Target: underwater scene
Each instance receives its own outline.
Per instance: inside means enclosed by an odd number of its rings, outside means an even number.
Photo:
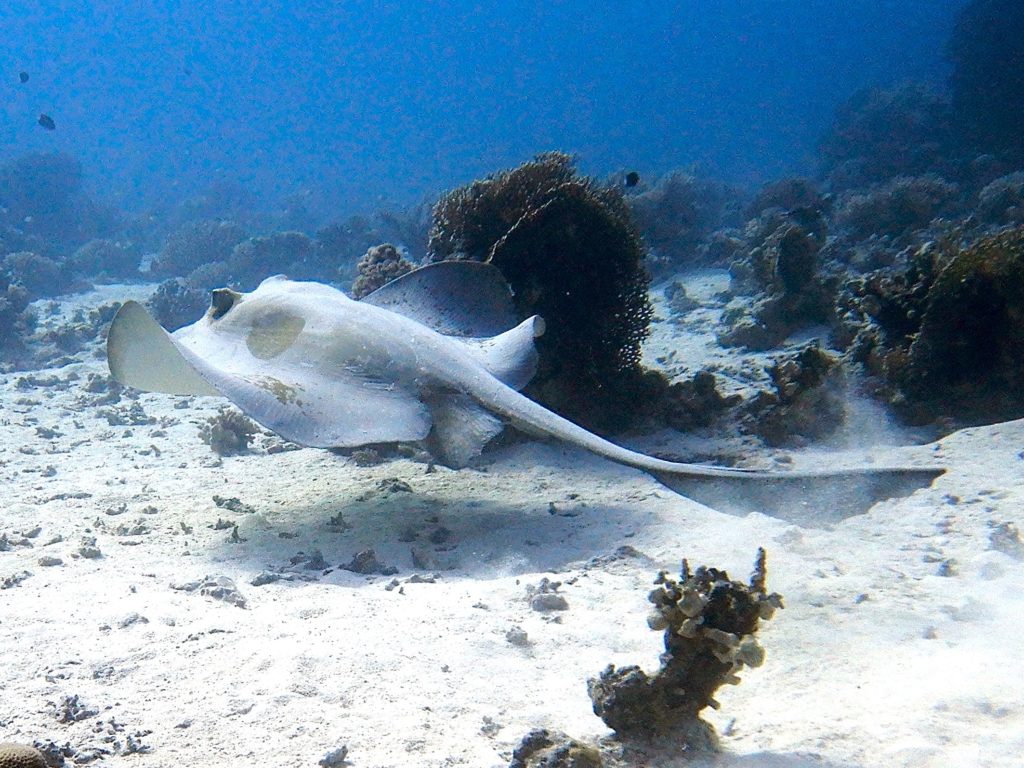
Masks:
[[[53,2],[0,8],[0,422],[0,768],[135,766],[139,768],[890,768],[1007,767],[1024,765],[1024,3],[1019,0],[789,0],[713,3],[465,2]]]

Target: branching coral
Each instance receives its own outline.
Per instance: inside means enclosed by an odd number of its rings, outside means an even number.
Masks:
[[[740,683],[737,673],[745,667],[759,667],[764,660],[764,651],[755,638],[761,620],[769,619],[782,604],[780,595],[766,592],[765,551],[759,548],[754,571],[748,584],[732,581],[723,570],[701,567],[692,572],[684,559],[679,580],[660,573],[648,598],[655,607],[647,622],[652,629],[664,632],[664,652],[661,657],[661,668],[652,676],[635,666],[619,668],[611,665],[587,684],[595,713],[624,741],[673,740],[682,748],[714,745],[714,728],[698,717],[705,707],[719,708],[713,696],[720,685]]]
[[[206,420],[201,426],[199,432],[201,439],[216,453],[222,456],[243,453],[247,451],[252,440],[259,430],[258,426],[250,419],[241,412],[231,408],[221,408],[216,415]]]
[[[381,245],[370,248],[358,263],[358,276],[352,286],[352,298],[360,299],[387,283],[411,271],[415,266],[403,256],[393,244],[386,243]]]
[[[430,260],[473,259],[492,262],[502,271],[514,291],[517,310],[523,317],[536,313],[546,319],[548,332],[538,340],[540,367],[529,393],[559,412],[598,429],[622,425],[621,417],[629,412],[631,403],[621,396],[622,387],[639,375],[640,346],[647,334],[652,311],[647,295],[648,278],[643,268],[643,246],[620,191],[578,176],[570,156],[551,152],[521,166],[447,193],[436,206],[428,252]]]

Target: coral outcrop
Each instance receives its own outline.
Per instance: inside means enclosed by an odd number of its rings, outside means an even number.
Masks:
[[[276,274],[285,274],[294,280],[329,279],[314,257],[316,252],[314,241],[301,232],[285,231],[246,239],[235,245],[227,262],[228,283],[242,290],[253,290],[263,279]]]
[[[234,408],[222,407],[215,416],[209,418],[200,427],[199,434],[201,439],[218,455],[223,456],[246,453],[253,438],[259,431],[259,427],[247,416]]]
[[[770,619],[783,602],[779,594],[766,592],[766,552],[759,548],[753,574],[748,584],[731,580],[725,571],[701,566],[692,572],[685,559],[678,580],[660,572],[648,600],[655,606],[647,622],[652,629],[665,632],[661,668],[651,676],[636,666],[618,668],[611,664],[587,685],[595,713],[624,741],[672,741],[681,749],[714,747],[716,740],[713,727],[700,718],[700,712],[707,707],[719,708],[714,696],[719,686],[740,683],[739,673],[743,668],[761,666],[765,653],[755,636],[762,620]]]
[[[724,319],[731,326],[718,337],[723,344],[761,350],[775,346],[800,327],[827,322],[831,311],[831,286],[822,279],[819,254],[828,230],[821,212],[802,207],[785,212],[771,207],[759,218],[749,222],[745,231],[745,243],[730,266],[732,291],[739,294],[752,293],[757,296],[752,303],[736,305],[727,312]]]
[[[137,277],[141,255],[137,247],[129,241],[106,239],[93,239],[78,248],[65,261],[65,267],[76,276],[93,280],[113,280]]]
[[[390,242],[370,248],[357,264],[358,276],[353,283],[351,294],[353,298],[360,299],[389,282],[413,270],[415,266]]]
[[[622,393],[640,374],[640,345],[647,335],[652,312],[647,294],[648,278],[643,265],[644,248],[621,192],[578,175],[570,156],[549,152],[525,164],[447,193],[436,205],[428,252],[430,260],[471,259],[494,263],[512,286],[517,312],[524,318],[536,312],[547,320],[547,332],[538,340],[539,370],[528,392],[548,407],[600,431],[623,426],[633,405]]]
[[[372,247],[387,239],[376,228],[371,220],[362,216],[351,216],[347,220],[328,225],[318,230],[314,238],[320,263],[330,268],[324,280],[349,283],[355,279],[358,260]],[[420,247],[425,248],[425,241]]]
[[[1024,224],[1024,172],[1018,171],[995,179],[980,190],[976,207],[976,215],[984,223],[1000,225],[1011,224]]]
[[[626,198],[635,215],[638,227],[651,251],[648,258],[656,274],[666,273],[684,267],[706,262],[707,254],[698,248],[711,232],[723,225],[736,196],[723,185],[679,171],[666,174],[652,186]]]
[[[837,110],[833,124],[821,142],[819,149],[823,173],[834,191],[883,183],[897,176],[913,176],[943,171],[950,138],[950,107],[939,93],[923,85],[909,83],[887,89],[869,89],[858,92]]]
[[[933,174],[915,177],[899,176],[869,189],[849,194],[842,199],[837,210],[837,222],[855,238],[861,239],[874,235],[898,236],[926,225],[934,218],[949,211],[959,192],[958,187]]]
[[[810,344],[794,352],[784,355],[768,369],[774,389],[761,391],[743,407],[746,414],[743,420],[744,431],[755,433],[771,446],[797,446],[830,436],[844,423],[845,415],[840,378],[839,359],[814,344]]]
[[[157,321],[168,331],[173,331],[197,321],[208,308],[210,301],[209,293],[192,286],[186,279],[174,278],[161,283],[147,302],[147,307]]]
[[[16,743],[6,742],[0,744],[0,768],[48,768],[48,764],[42,753],[33,747]]]
[[[12,229],[27,239],[19,248],[44,246],[45,256],[64,256],[79,245],[95,237],[102,237],[116,228],[119,218],[114,212],[96,203],[84,190],[81,164],[74,158],[62,152],[27,154],[0,165],[0,227]]]
[[[220,220],[205,220],[186,223],[169,235],[150,267],[152,274],[164,277],[185,277],[193,270],[205,264],[227,262],[235,246],[248,236],[244,227],[232,221]]]
[[[944,415],[968,422],[1015,418],[1024,415],[1024,324],[1020,321],[1024,314],[1024,227],[1018,227],[962,245],[958,236],[913,251],[903,269],[882,269],[850,282],[840,297],[838,310],[847,328],[857,328],[846,354],[875,378],[877,393],[894,405],[903,418],[919,424]]]

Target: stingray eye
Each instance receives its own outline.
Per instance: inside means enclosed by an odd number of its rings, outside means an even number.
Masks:
[[[234,305],[239,298],[241,298],[241,294],[228,288],[212,290],[211,307],[210,313],[213,320],[219,319],[225,315]]]

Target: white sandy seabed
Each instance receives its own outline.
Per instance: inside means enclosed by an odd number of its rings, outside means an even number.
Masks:
[[[935,444],[907,449],[862,447],[874,461],[943,462],[950,470],[930,487],[844,520],[802,525],[766,515],[729,516],[678,496],[645,475],[559,445],[521,442],[487,454],[477,468],[458,472],[403,459],[368,467],[322,450],[267,451],[280,442],[262,435],[250,454],[218,459],[198,437],[198,426],[217,411],[217,401],[141,395],[137,401],[152,423],[110,425],[110,406],[130,421],[132,400],[101,407],[83,385],[106,364],[93,352],[58,370],[0,376],[0,643],[0,741],[68,743],[68,764],[93,758],[101,765],[296,767],[330,764],[344,746],[351,766],[505,766],[522,735],[540,726],[595,740],[610,733],[592,712],[585,681],[610,663],[656,669],[662,636],[646,628],[647,593],[658,569],[677,571],[682,557],[747,578],[758,545],[768,549],[769,588],[783,594],[786,607],[759,632],[767,662],[717,694],[722,709],[704,713],[722,735],[722,753],[710,761],[724,767],[1018,766],[1024,753],[1024,563],[993,535],[1002,522],[1024,526],[1024,422],[962,430]],[[545,578],[560,582],[567,610],[532,611],[528,594]],[[367,576],[340,568],[367,547],[399,573]],[[120,295],[110,288],[72,300],[90,307]],[[832,455],[797,456],[803,466],[826,466]],[[625,544],[637,553],[612,557]]]

